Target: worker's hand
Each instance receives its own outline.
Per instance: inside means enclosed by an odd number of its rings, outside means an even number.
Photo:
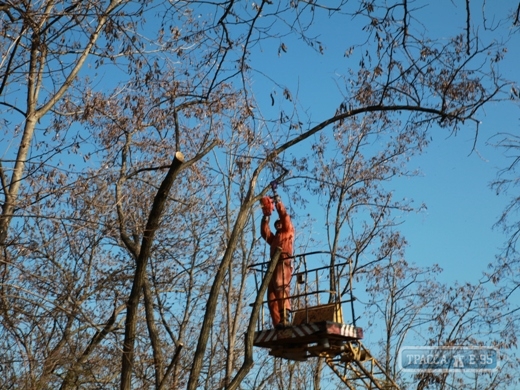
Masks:
[[[262,211],[264,216],[270,216],[272,212],[274,209],[274,205],[270,197],[266,196],[260,200]]]

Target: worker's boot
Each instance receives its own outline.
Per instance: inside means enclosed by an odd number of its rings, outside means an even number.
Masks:
[[[287,328],[287,327],[291,326],[290,311],[291,310],[286,309],[281,311],[280,312],[280,321],[276,328],[281,329]]]

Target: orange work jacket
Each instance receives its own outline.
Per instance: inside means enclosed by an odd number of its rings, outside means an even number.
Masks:
[[[270,257],[272,258],[276,252],[277,248],[280,247],[282,252],[281,259],[292,256],[293,252],[293,246],[295,230],[291,220],[283,203],[280,201],[276,203],[276,207],[282,227],[279,231],[273,234],[269,226],[269,219],[265,217],[262,218],[261,227],[261,235],[267,242],[270,246]]]

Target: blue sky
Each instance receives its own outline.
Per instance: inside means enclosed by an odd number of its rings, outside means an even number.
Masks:
[[[414,162],[423,172],[422,176],[411,179],[401,185],[400,190],[409,196],[426,204],[427,209],[418,214],[408,215],[402,229],[409,242],[407,253],[408,260],[424,265],[438,263],[444,270],[443,277],[448,281],[477,281],[489,263],[493,262],[506,238],[500,230],[492,228],[506,204],[507,198],[503,196],[498,196],[489,188],[489,184],[495,177],[498,167],[504,167],[505,161],[499,151],[484,144],[484,140],[477,142],[482,145],[477,152],[472,152],[473,137],[468,133],[446,139],[439,134],[433,136],[434,140],[423,155],[415,158]]]
[[[520,111],[518,103],[512,101],[489,105],[478,115],[481,122],[474,151],[474,126],[470,125],[455,136],[450,136],[440,129],[432,131],[433,142],[423,155],[412,162],[422,170],[423,176],[403,188],[416,199],[420,199],[427,204],[427,210],[420,215],[408,217],[403,229],[410,244],[408,252],[409,259],[419,264],[436,262],[445,270],[443,276],[446,280],[477,281],[490,263],[494,262],[507,236],[494,226],[509,200],[505,195],[498,196],[489,186],[496,176],[508,163],[501,150],[491,145],[494,141],[489,139],[496,133],[507,132],[518,134],[520,127]],[[463,27],[465,22],[465,3],[443,0],[440,7],[430,6],[423,8],[431,17],[430,25],[440,26],[438,30],[434,28],[429,29],[442,37],[450,32],[450,27]],[[499,66],[504,77],[519,83],[517,65],[520,61],[520,38],[509,34],[513,31],[508,24],[496,30],[502,32],[493,39],[507,40],[508,51],[504,60]],[[515,10],[518,4],[511,1],[488,2],[485,8],[473,7],[472,13],[478,20],[483,11],[490,12],[493,8],[498,15],[506,15],[509,9]],[[495,27],[497,21],[488,14],[487,25]],[[486,33],[482,26],[474,26],[484,37]]]
[[[452,135],[449,129],[432,128],[430,132],[432,142],[422,155],[413,157],[410,166],[421,170],[421,176],[393,181],[391,185],[398,195],[414,200],[415,205],[425,203],[427,208],[420,213],[407,215],[401,230],[408,240],[407,260],[421,266],[427,266],[437,263],[444,269],[443,277],[447,281],[479,281],[488,264],[493,262],[506,238],[502,231],[492,228],[509,199],[505,196],[497,196],[489,186],[499,170],[507,164],[502,151],[489,145],[489,138],[497,132],[510,132],[517,133],[520,126],[520,112],[518,104],[513,102],[506,102],[499,104],[490,104],[479,115],[481,122],[475,150],[473,150],[476,126],[470,122],[456,134]],[[356,32],[359,27],[353,24],[337,23],[324,17],[317,19],[309,34],[317,36],[325,45],[325,51],[322,56],[300,40],[279,40],[287,46],[287,52],[278,54],[277,47],[264,47],[257,63],[270,75],[276,67],[276,76],[294,91],[298,92],[299,101],[313,122],[319,122],[331,116],[342,99],[342,84],[341,75],[345,75],[348,66],[355,67],[360,57],[355,53],[349,58],[344,56],[345,50],[358,40]],[[431,4],[427,2],[414,2],[413,6],[421,9],[420,14],[425,18],[421,21],[433,37],[445,40],[453,34],[454,28],[462,28],[465,24],[465,3],[442,0]],[[501,40],[509,40],[507,57],[499,66],[506,77],[520,81],[516,73],[517,65],[520,61],[520,36],[509,37],[509,25],[495,31],[502,31]],[[493,5],[495,12],[503,17],[514,4],[504,1]],[[481,9],[476,6],[472,11],[476,21],[481,17]],[[483,27],[475,25],[483,39],[487,39],[487,34]],[[255,84],[262,84],[262,77],[259,73],[254,79]],[[490,17],[487,21],[489,26],[497,20]],[[282,99],[278,91],[277,99]]]
[[[429,267],[436,263],[444,270],[437,281],[448,284],[478,283],[498,255],[507,238],[503,232],[494,226],[510,199],[507,195],[497,195],[490,187],[498,172],[509,164],[502,151],[492,146],[490,138],[497,133],[506,132],[518,134],[520,129],[520,107],[517,101],[488,104],[477,116],[480,120],[478,137],[475,141],[475,123],[468,123],[455,134],[434,125],[430,130],[431,142],[422,155],[414,156],[408,168],[421,170],[419,177],[393,179],[390,186],[398,196],[413,199],[415,205],[425,204],[426,208],[418,213],[407,214],[400,229],[407,241],[406,260],[420,267]],[[275,74],[292,92],[297,91],[300,105],[313,122],[317,123],[330,117],[342,99],[342,78],[348,66],[355,68],[360,56],[356,52],[349,58],[344,56],[345,51],[357,40],[356,31],[359,26],[336,23],[325,18],[316,20],[314,31],[326,45],[323,56],[317,53],[300,40],[284,41],[288,52],[278,55],[278,46],[264,47],[255,64],[261,67],[266,74]],[[415,7],[424,4],[422,21],[434,37],[444,40],[453,35],[454,27],[463,28],[465,21],[465,1],[440,0],[435,2],[414,2]],[[503,76],[520,84],[518,65],[520,61],[520,34],[512,35],[508,25],[495,29],[502,32],[496,39],[508,42],[508,51],[500,67]],[[362,317],[365,307],[360,299],[355,304],[356,315],[361,317],[357,325],[364,328],[364,344],[375,353],[378,349],[377,343],[384,335],[383,329],[377,326],[367,327],[368,319]],[[507,9],[518,6],[509,1],[499,1],[492,4],[494,11],[505,18]],[[324,239],[325,231],[317,223],[313,228],[313,235]],[[259,73],[253,78],[255,85],[263,85],[263,76]],[[511,303],[516,306],[520,305],[520,295],[511,296]],[[364,290],[364,285],[355,285],[355,294],[361,296]],[[477,7],[471,11],[477,20],[481,15],[481,10]],[[480,25],[479,30],[485,40],[487,34]],[[264,95],[265,101],[269,99],[268,90]],[[313,211],[295,209],[305,213]],[[277,99],[283,99],[278,92]]]

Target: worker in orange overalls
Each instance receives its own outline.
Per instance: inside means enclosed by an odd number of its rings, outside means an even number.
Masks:
[[[291,303],[289,298],[290,294],[290,283],[293,271],[292,259],[290,258],[293,254],[293,245],[295,233],[293,225],[285,207],[278,196],[275,196],[273,206],[273,200],[267,196],[261,199],[262,209],[264,215],[261,222],[261,235],[267,242],[270,246],[270,257],[272,258],[276,252],[278,247],[282,249],[276,268],[268,286],[268,305],[274,327],[279,329],[284,328],[290,325],[290,317]],[[276,233],[272,233],[269,227],[269,218],[275,207],[280,218],[274,222]]]

